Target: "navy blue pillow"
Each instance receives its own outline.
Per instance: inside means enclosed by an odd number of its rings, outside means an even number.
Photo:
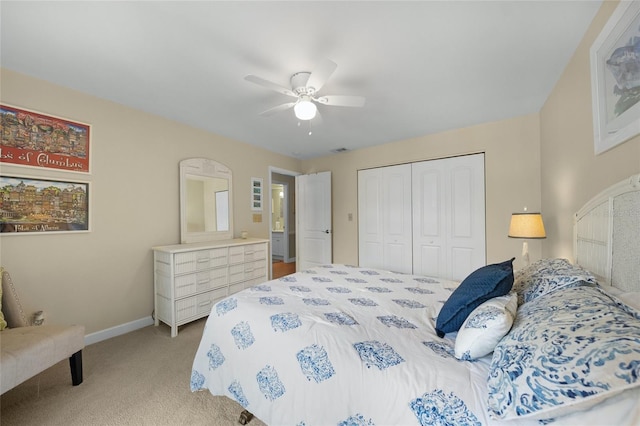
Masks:
[[[461,326],[470,313],[478,306],[490,299],[505,295],[511,290],[514,280],[512,263],[515,257],[507,261],[482,267],[471,273],[458,287],[451,295],[446,302],[438,315],[436,323],[436,332],[439,337],[443,337],[446,333],[458,331]]]

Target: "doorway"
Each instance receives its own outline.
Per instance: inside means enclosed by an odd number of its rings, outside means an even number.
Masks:
[[[295,176],[299,173],[277,168],[270,167],[269,183],[270,193],[269,201],[271,254],[272,258],[271,266],[271,277],[274,279],[294,273],[296,269],[296,250],[295,183]]]
[[[288,221],[289,211],[289,187],[288,183],[273,181],[270,192],[271,200],[271,210],[272,256],[273,262],[287,260],[289,257],[288,241],[289,225]]]

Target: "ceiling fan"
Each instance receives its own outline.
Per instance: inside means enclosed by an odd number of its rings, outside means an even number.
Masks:
[[[317,115],[317,108],[316,103],[329,106],[360,107],[364,106],[365,98],[361,96],[337,95],[327,95],[321,96],[317,94],[335,70],[338,65],[332,61],[325,58],[316,68],[313,72],[300,72],[293,74],[290,79],[291,89],[253,75],[246,75],[245,80],[282,94],[295,98],[296,100],[269,109],[260,113],[263,116],[269,116],[288,109],[293,108],[296,116],[299,120],[311,120]]]

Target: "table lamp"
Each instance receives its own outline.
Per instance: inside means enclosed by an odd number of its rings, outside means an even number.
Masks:
[[[526,212],[526,208],[524,213],[512,213],[508,236],[511,238],[530,239],[541,239],[546,238],[545,230],[541,213],[537,212]],[[529,260],[528,245],[527,240],[523,242],[522,254],[525,266],[529,266]]]

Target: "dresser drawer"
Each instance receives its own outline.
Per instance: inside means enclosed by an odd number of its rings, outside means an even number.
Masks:
[[[260,277],[266,275],[266,260],[258,260],[251,262],[245,264],[245,270],[244,268],[245,275],[245,279],[248,279]]]
[[[213,249],[209,250],[211,262],[211,266],[214,267],[226,266],[228,263],[228,248],[221,248]]]
[[[259,244],[251,244],[243,246],[237,246],[229,248],[229,264],[235,264],[250,261],[262,259],[266,259],[267,253],[266,244],[261,243]]]
[[[266,277],[266,260],[262,260],[252,261],[237,265],[233,265],[229,267],[229,283],[235,283],[248,280],[255,278]]]
[[[174,267],[175,274],[180,274],[200,271],[214,267],[224,266],[228,263],[227,248],[221,248],[217,249],[203,250],[175,254]]]
[[[208,268],[210,259],[207,252],[199,251],[192,252],[178,253],[174,255],[174,272],[177,274],[189,273]]]
[[[249,245],[244,247],[245,251],[245,261],[251,261],[255,259],[256,252],[255,251],[255,247],[258,245]]]
[[[175,279],[175,297],[178,298],[186,296],[207,290],[225,286],[227,283],[227,273],[226,268],[217,268],[191,274],[178,276]]]
[[[243,264],[239,264],[237,265],[233,265],[229,266],[229,283],[233,283],[241,281],[243,281],[245,276],[245,265]]]
[[[244,262],[245,250],[245,246],[234,246],[229,248],[229,264],[232,265]]]
[[[175,302],[176,316],[176,321],[178,324],[196,317],[198,318],[209,314],[215,301],[227,296],[227,288],[221,288],[180,300]]]
[[[218,288],[223,287],[227,285],[227,272],[226,268],[216,268],[206,271],[197,273],[197,279],[196,283],[197,287],[197,292],[201,292],[206,290]]]
[[[245,247],[244,257],[245,261],[250,261],[264,259],[266,258],[266,244],[252,244]]]

